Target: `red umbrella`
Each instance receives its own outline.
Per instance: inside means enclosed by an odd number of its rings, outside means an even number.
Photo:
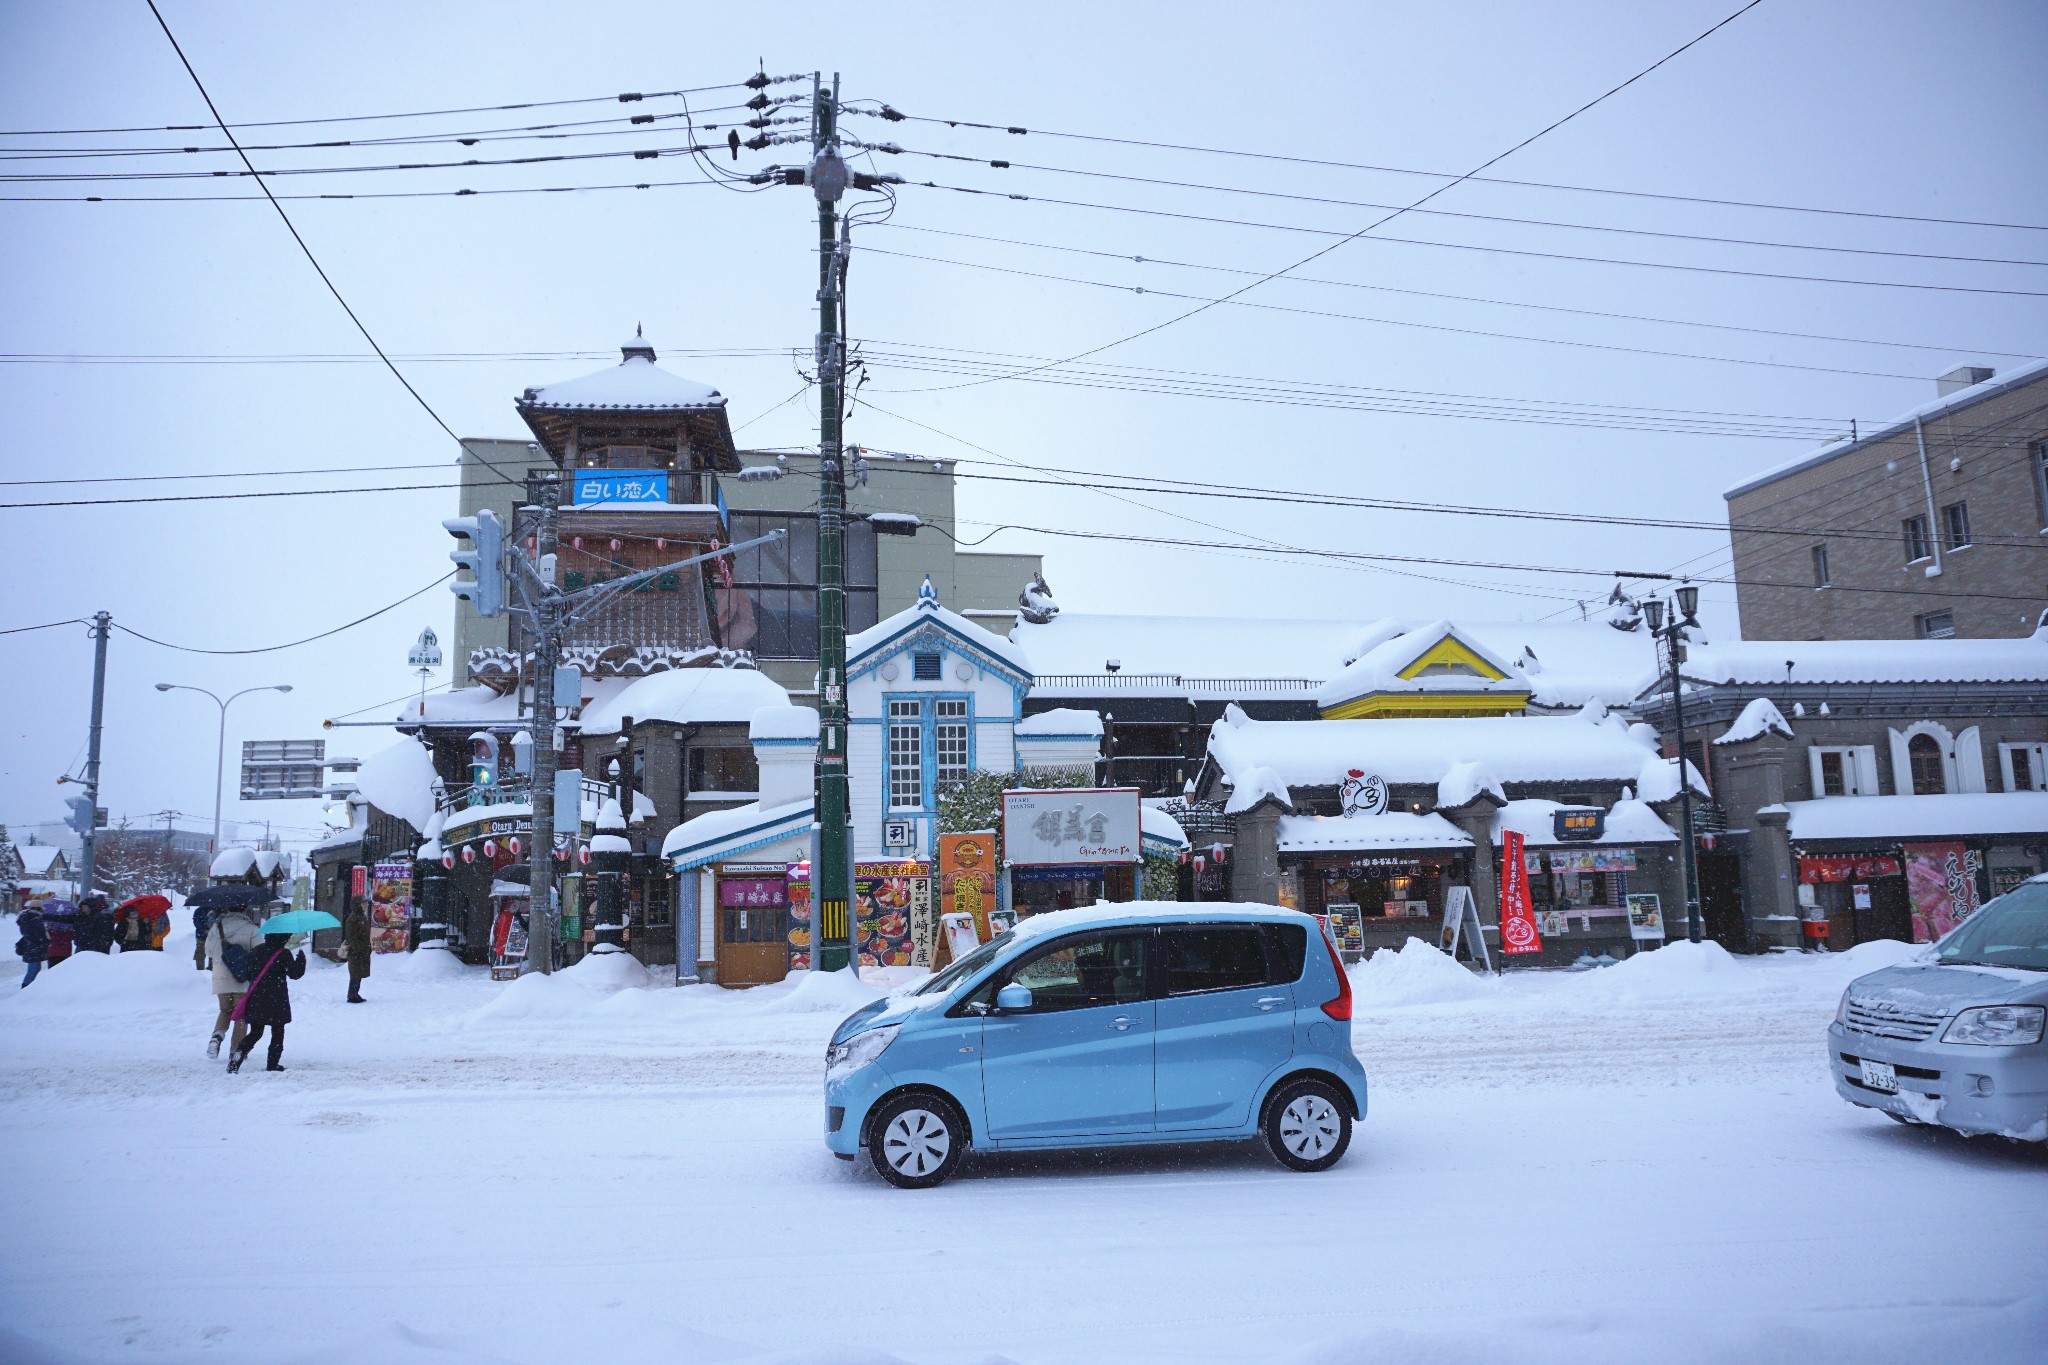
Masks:
[[[154,918],[168,913],[172,907],[169,899],[161,895],[147,894],[131,898],[115,908],[113,913],[117,916],[132,909],[142,918]]]

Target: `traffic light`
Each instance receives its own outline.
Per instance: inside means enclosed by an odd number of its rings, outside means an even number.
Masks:
[[[81,793],[67,798],[65,803],[69,812],[65,818],[66,825],[81,836],[89,836],[96,827],[96,810],[91,796]]]
[[[499,758],[499,744],[496,735],[487,731],[477,731],[470,736],[470,777],[472,785],[479,788],[491,788],[497,785]]]
[[[472,517],[445,519],[444,528],[459,540],[468,540],[473,548],[452,551],[448,557],[461,568],[467,567],[473,576],[468,580],[458,578],[449,585],[455,597],[471,601],[480,616],[488,618],[504,614],[504,524],[495,513],[485,508]]]

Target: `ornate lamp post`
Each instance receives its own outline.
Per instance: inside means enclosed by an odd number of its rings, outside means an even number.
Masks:
[[[1698,889],[1691,783],[1689,775],[1680,665],[1684,658],[1685,629],[1697,626],[1698,586],[1687,584],[1676,587],[1669,610],[1665,600],[1652,596],[1639,602],[1652,637],[1663,643],[1673,707],[1680,785],[1682,867],[1685,886],[1688,941],[1699,943],[1704,937]]]

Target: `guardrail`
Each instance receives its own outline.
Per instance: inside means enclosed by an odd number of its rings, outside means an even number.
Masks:
[[[1106,672],[1090,674],[1049,674],[1036,676],[1033,683],[1033,690],[1099,691],[1103,692],[1150,690],[1241,694],[1314,692],[1323,685],[1320,680],[1299,678],[1235,677],[1192,677],[1187,675]]]

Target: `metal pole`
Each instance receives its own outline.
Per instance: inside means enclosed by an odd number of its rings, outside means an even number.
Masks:
[[[107,649],[110,632],[110,612],[98,611],[93,618],[92,635],[95,643],[93,685],[90,710],[88,752],[85,774],[86,794],[90,803],[90,813],[81,836],[80,879],[81,896],[89,896],[94,892],[95,856]]]
[[[213,816],[213,828],[211,840],[210,857],[217,857],[220,851],[221,817],[224,779],[225,719],[228,702],[214,697],[219,707],[219,731],[217,741],[216,791]]]
[[[1685,886],[1688,938],[1693,944],[1703,941],[1703,929],[1698,891],[1691,784],[1689,779],[1685,726],[1679,665],[1679,646],[1680,630],[1674,603],[1673,617],[1666,639],[1670,657],[1670,673],[1677,740],[1680,787],[1682,864]]]
[[[529,937],[525,970],[551,973],[557,928],[553,871],[555,816],[553,797],[558,735],[553,675],[560,659],[560,601],[557,587],[551,578],[539,584],[540,594],[534,606],[536,623],[533,670],[533,757],[530,798],[532,814],[529,859]],[[556,517],[560,496],[560,481],[549,476],[540,488],[540,516],[536,536],[536,565],[546,566],[556,552]]]
[[[814,968],[831,971],[857,964],[855,917],[850,912],[850,842],[848,816],[843,529],[845,494],[842,443],[844,341],[840,331],[842,260],[836,204],[846,185],[847,170],[836,149],[837,75],[830,95],[814,76],[813,161],[809,178],[818,204],[819,320],[817,355],[821,388],[818,533],[819,701],[821,732],[816,783],[816,811],[820,834],[820,855],[813,865],[813,899],[817,911]]]

